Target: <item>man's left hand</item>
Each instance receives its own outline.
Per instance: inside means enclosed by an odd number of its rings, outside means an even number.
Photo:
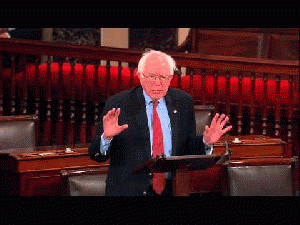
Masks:
[[[0,33],[0,38],[11,38],[9,34],[10,33],[4,32],[2,33]]]
[[[221,115],[221,116],[217,113],[212,120],[210,126],[206,126],[203,134],[204,136],[204,142],[207,144],[212,144],[216,142],[227,132],[232,129],[232,126],[229,126],[224,128],[225,124],[229,121],[229,117],[224,114]]]

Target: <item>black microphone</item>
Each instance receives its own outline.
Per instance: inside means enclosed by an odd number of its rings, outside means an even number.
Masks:
[[[225,144],[225,153],[221,156],[220,160],[215,164],[222,164],[229,160],[230,160],[230,155],[231,157],[232,153],[229,147],[228,141],[226,139]]]

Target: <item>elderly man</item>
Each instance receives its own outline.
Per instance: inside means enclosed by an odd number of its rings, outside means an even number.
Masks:
[[[110,157],[110,169],[106,184],[106,195],[120,196],[159,195],[172,195],[172,188],[170,179],[172,175],[163,173],[159,174],[148,174],[132,175],[131,171],[139,164],[147,161],[158,154],[163,154],[167,156],[188,155],[197,155],[206,154],[205,150],[210,145],[219,140],[221,136],[232,128],[231,126],[224,128],[224,126],[229,120],[228,116],[216,114],[210,126],[206,126],[203,136],[195,136],[195,120],[193,108],[193,101],[191,96],[183,91],[169,87],[176,68],[175,62],[172,57],[162,52],[151,50],[144,53],[138,64],[138,75],[141,86],[116,94],[107,100],[103,113],[103,119],[99,125],[96,137],[92,143],[89,150],[90,157],[98,161],[107,161]]]

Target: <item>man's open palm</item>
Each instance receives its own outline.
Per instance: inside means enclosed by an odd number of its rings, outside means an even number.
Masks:
[[[108,111],[108,112],[103,118],[103,122],[104,134],[103,132],[104,138],[106,140],[110,139],[124,131],[124,130],[128,128],[128,124],[126,124],[119,126],[118,122],[118,118],[120,114],[120,108],[117,109],[113,108],[112,110]]]

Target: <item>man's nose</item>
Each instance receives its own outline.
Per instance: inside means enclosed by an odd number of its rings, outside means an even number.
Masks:
[[[160,78],[158,77],[156,77],[154,83],[157,85],[161,85],[162,82]]]

